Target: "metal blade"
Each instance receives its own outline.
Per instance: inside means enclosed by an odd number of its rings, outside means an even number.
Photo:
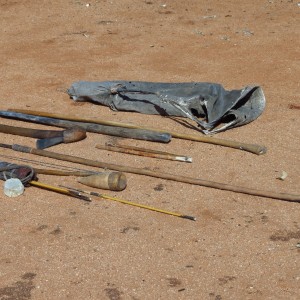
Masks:
[[[48,148],[50,147],[64,142],[64,138],[61,136],[60,137],[56,137],[50,138],[41,139],[37,140],[36,144],[36,148],[39,149],[43,149]]]
[[[12,145],[0,143],[0,147],[3,148],[12,149]]]

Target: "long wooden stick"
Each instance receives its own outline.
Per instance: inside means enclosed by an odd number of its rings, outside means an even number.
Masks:
[[[177,138],[182,139],[207,143],[229,147],[246,151],[259,155],[261,154],[265,154],[267,150],[264,146],[253,144],[248,144],[240,142],[228,140],[205,136],[198,135],[184,134],[172,131],[165,130],[154,128],[149,128],[132,124],[110,121],[99,119],[93,120],[95,119],[80,118],[73,116],[60,114],[56,114],[38,111],[31,110],[15,109],[10,109],[9,111],[17,112],[39,116],[49,117],[58,119],[62,119],[79,122],[85,122],[113,126],[127,128],[138,129],[142,129],[154,131],[162,133],[169,133],[173,137]]]
[[[201,179],[177,175],[168,173],[160,172],[133,167],[107,163],[102,162],[64,154],[57,153],[49,151],[36,149],[25,146],[17,145],[0,144],[0,147],[11,149],[16,151],[38,155],[65,161],[96,167],[130,173],[137,174],[159,178],[169,180],[186,183],[213,188],[230,191],[246,194],[270,198],[295,202],[300,202],[300,195],[283,193],[278,193],[270,191],[265,191],[221,183],[209,181]]]
[[[50,175],[61,176],[79,176],[83,177],[88,176],[95,174],[95,172],[83,171],[69,171],[50,169],[44,169],[33,167],[34,171],[38,174]]]
[[[100,172],[95,171],[72,167],[68,166],[64,166],[60,164],[49,163],[43,162],[39,160],[28,159],[20,157],[16,157],[2,154],[0,154],[0,157],[2,157],[27,163],[40,165],[45,166],[50,166],[52,169],[45,169],[35,168],[34,166],[34,170],[38,173],[47,175],[55,175],[68,176],[66,175],[75,176],[85,176],[84,173],[87,176],[95,174],[97,174]],[[56,170],[59,171],[55,174]],[[55,169],[54,171],[53,169],[54,167]],[[61,171],[62,173],[58,173]],[[65,175],[63,173],[66,172]]]

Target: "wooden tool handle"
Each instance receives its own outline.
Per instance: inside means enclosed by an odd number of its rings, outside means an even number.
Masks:
[[[0,125],[0,132],[5,133],[22,136],[36,138],[41,138],[39,139],[46,138],[59,137],[63,135],[62,131],[49,130],[45,130],[26,128],[22,127],[12,126],[1,124]]]
[[[189,140],[196,141],[218,145],[229,147],[246,151],[259,155],[264,154],[267,152],[267,148],[265,146],[254,144],[249,144],[235,141],[222,139],[213,137],[205,136],[201,136],[182,134],[174,132],[170,132],[172,136],[177,138]]]

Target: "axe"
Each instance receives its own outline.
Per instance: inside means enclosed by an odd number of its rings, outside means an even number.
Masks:
[[[36,147],[38,149],[44,149],[62,143],[70,143],[82,140],[86,137],[86,131],[82,128],[78,126],[72,127],[62,131],[52,130],[43,130],[27,128],[11,126],[7,125],[0,124],[0,132],[5,133],[34,138],[37,138]]]

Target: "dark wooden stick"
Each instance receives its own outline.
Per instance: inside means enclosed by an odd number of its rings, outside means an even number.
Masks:
[[[177,175],[168,173],[160,172],[149,170],[133,167],[113,164],[101,162],[74,156],[57,153],[49,151],[36,149],[24,146],[13,144],[15,145],[0,144],[0,147],[11,149],[21,152],[27,153],[31,153],[37,155],[80,164],[107,169],[136,174],[154,177],[169,180],[186,183],[213,188],[235,192],[252,195],[288,201],[296,202],[300,202],[300,195],[293,194],[279,193],[274,192],[270,191],[265,191],[221,183],[209,181],[201,179]]]

